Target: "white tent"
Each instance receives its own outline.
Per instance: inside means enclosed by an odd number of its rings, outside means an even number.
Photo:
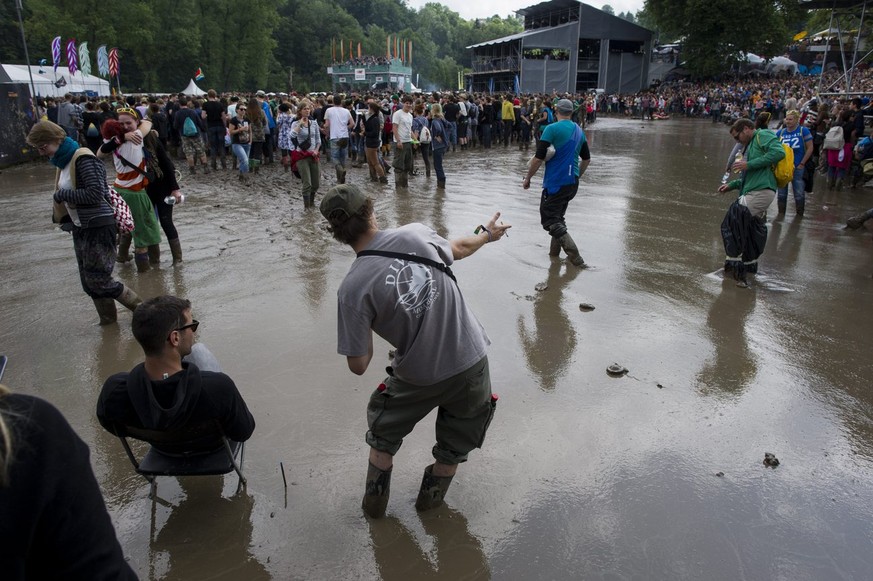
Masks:
[[[202,90],[198,87],[193,79],[191,79],[188,85],[182,92],[183,94],[191,96],[202,96],[206,94],[206,92]]]
[[[791,74],[797,74],[798,70],[798,63],[786,57],[779,56],[772,59],[769,62],[766,69],[768,73],[781,72],[785,71]]]
[[[110,85],[108,81],[93,75],[84,75],[81,71],[77,71],[75,75],[71,75],[67,67],[58,67],[56,73],[52,66],[30,66],[36,95],[44,97],[53,96],[62,96],[67,93],[81,94],[85,92],[99,96],[110,96]],[[31,81],[27,65],[0,64],[5,77],[14,83],[21,83],[30,86]]]

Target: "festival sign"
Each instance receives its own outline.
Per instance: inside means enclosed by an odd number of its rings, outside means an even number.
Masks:
[[[354,75],[355,81],[365,81],[366,79],[366,69],[362,68],[358,68],[354,69]]]

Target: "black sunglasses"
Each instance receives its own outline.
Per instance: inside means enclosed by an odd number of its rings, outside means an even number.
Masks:
[[[193,331],[191,332],[196,332],[199,326],[200,322],[193,318],[191,324],[187,324],[178,328],[174,329],[176,331],[182,331],[189,328]]]

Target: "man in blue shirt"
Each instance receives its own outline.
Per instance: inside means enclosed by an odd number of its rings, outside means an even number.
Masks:
[[[586,264],[568,231],[565,221],[565,216],[569,203],[575,196],[578,190],[580,176],[585,172],[590,162],[590,154],[586,138],[581,128],[570,119],[575,109],[573,103],[567,99],[560,99],[554,106],[557,121],[546,127],[538,143],[535,156],[531,161],[526,175],[523,181],[523,189],[529,189],[531,180],[545,160],[546,166],[540,205],[541,225],[551,235],[550,255],[557,257],[563,247],[571,263],[580,268],[586,268]],[[550,146],[554,147],[555,154],[547,159],[547,153]]]
[[[781,139],[782,143],[792,148],[794,152],[795,169],[791,184],[794,196],[797,216],[803,216],[805,208],[804,169],[806,164],[813,153],[813,137],[811,131],[806,127],[799,125],[800,113],[796,110],[789,110],[784,120],[784,127],[777,132],[777,136]],[[778,212],[781,216],[786,213],[788,186],[777,189],[777,198]]]

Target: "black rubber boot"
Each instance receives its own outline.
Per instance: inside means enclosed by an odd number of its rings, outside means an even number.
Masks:
[[[554,237],[550,237],[551,243],[550,241],[550,246],[549,255],[553,257],[559,257],[561,249],[561,243],[559,239]]]
[[[120,236],[116,261],[121,263],[128,262],[133,258],[130,254],[130,248],[132,241],[132,235],[129,233],[122,233]]]
[[[134,257],[135,259],[135,263],[137,268],[137,272],[141,273],[150,270],[150,264],[148,251],[143,253],[135,253]]]
[[[362,508],[366,514],[372,518],[380,518],[384,515],[386,510],[390,492],[390,484],[391,474],[393,467],[383,471],[369,462],[365,491],[365,494],[362,501]]]
[[[440,180],[439,178],[437,181],[437,188],[440,189],[445,189],[446,185],[446,180],[444,179]]]
[[[787,205],[787,201],[783,201],[777,200],[777,204],[778,212],[779,215],[783,215],[786,213]]]
[[[803,217],[805,212],[805,201],[801,201],[803,202],[796,202],[795,207],[795,212],[797,217]]]
[[[851,229],[857,229],[861,228],[866,221],[871,218],[871,214],[873,214],[873,210],[868,210],[868,211],[858,215],[852,217],[847,220],[847,227]]]
[[[148,246],[148,250],[149,264],[156,265],[160,263],[160,246],[156,244],[157,245],[152,245]]]
[[[420,490],[415,505],[416,509],[421,512],[429,510],[441,506],[454,476],[442,477],[433,476],[432,471],[434,466],[433,464],[425,468]]]
[[[404,172],[399,170],[395,170],[395,185],[397,189],[399,189],[407,187],[406,176],[406,172]]]
[[[560,245],[566,253],[569,260],[572,264],[580,268],[588,268],[584,260],[581,256],[575,242],[569,234],[570,233],[566,233],[559,238]]]
[[[182,254],[182,250],[180,241],[177,237],[176,239],[167,241],[170,247],[173,260],[173,264],[177,264],[183,262]]]
[[[117,322],[117,312],[114,299],[108,298],[92,298],[94,304],[99,316],[99,325],[103,326]]]

